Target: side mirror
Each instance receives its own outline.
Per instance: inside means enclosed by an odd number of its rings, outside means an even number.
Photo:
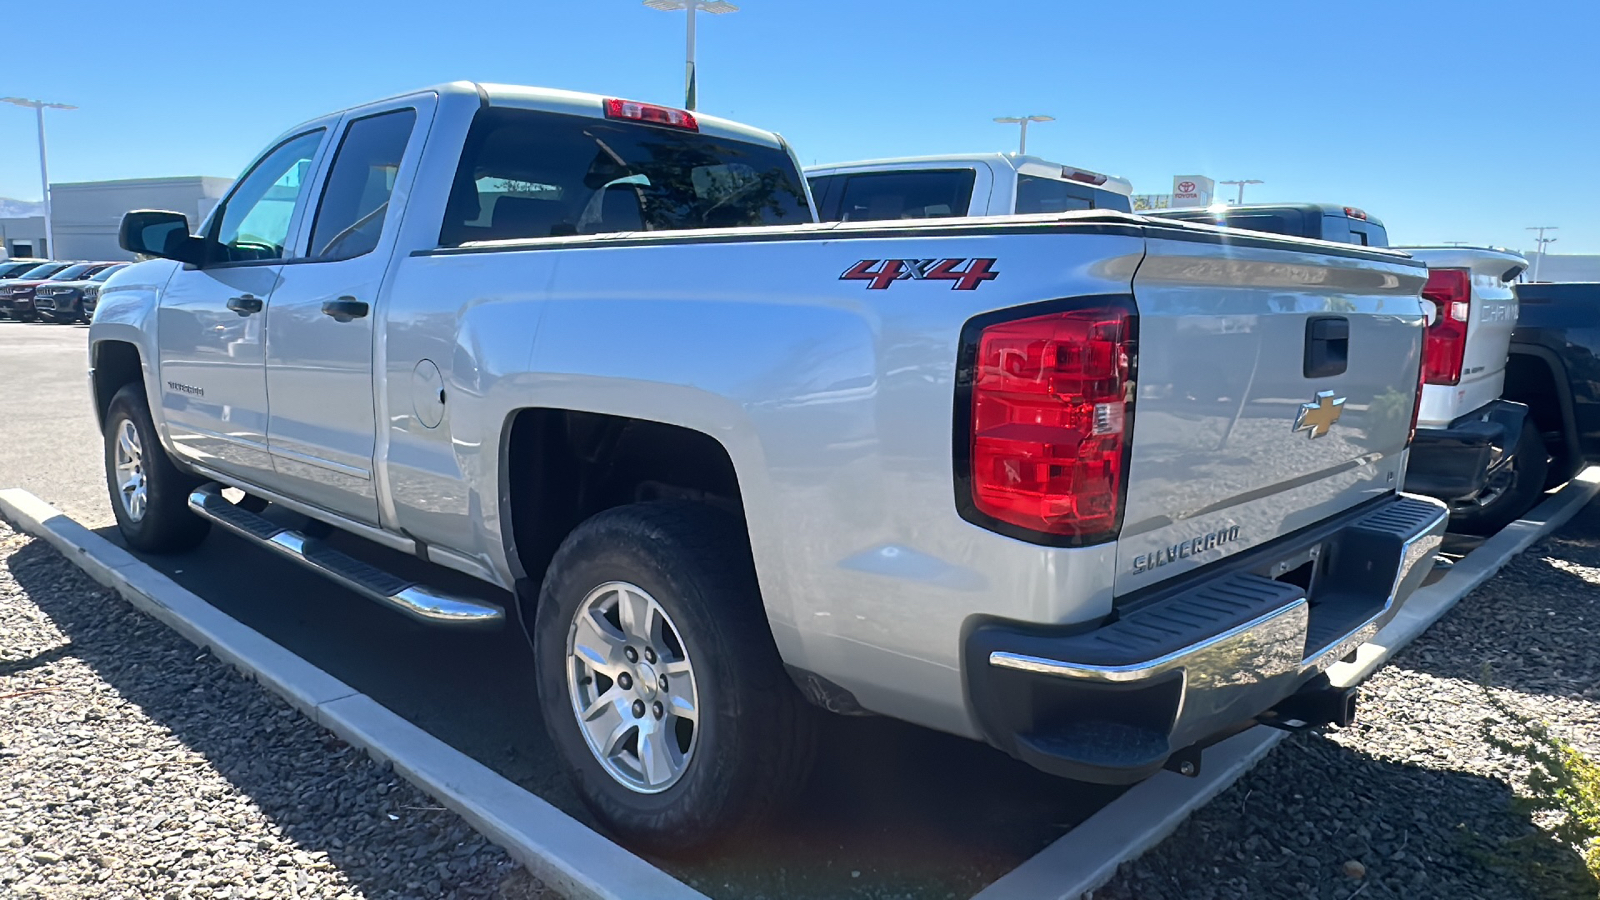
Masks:
[[[190,234],[188,221],[183,214],[171,211],[149,210],[135,210],[125,214],[121,222],[118,244],[125,250],[141,256],[166,258],[198,266],[204,263],[204,240]]]

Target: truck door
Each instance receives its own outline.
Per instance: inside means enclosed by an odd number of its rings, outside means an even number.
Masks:
[[[207,467],[257,484],[271,476],[272,466],[267,447],[267,402],[264,362],[265,330],[263,312],[279,281],[292,228],[305,206],[306,180],[326,139],[327,128],[311,128],[276,145],[247,170],[210,218],[207,230],[209,255],[204,267],[181,266],[167,283],[157,315],[162,414],[176,452]]]
[[[269,398],[267,441],[274,469],[273,486],[314,505],[371,525],[379,523],[375,474],[374,323],[400,220],[423,141],[416,138],[431,120],[435,98],[430,94],[388,102],[348,114],[341,124],[330,162],[316,186],[316,206],[296,243],[304,250],[301,260],[284,267],[266,313],[265,385]]]

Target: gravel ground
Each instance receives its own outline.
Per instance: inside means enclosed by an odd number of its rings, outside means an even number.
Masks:
[[[1349,898],[1595,900],[1600,890],[1574,851],[1549,834],[1550,816],[1530,813],[1514,801],[1527,793],[1527,761],[1490,745],[1485,732],[1506,740],[1517,736],[1505,709],[1547,723],[1552,732],[1600,761],[1600,504],[1592,504],[1560,533],[1531,548],[1380,670],[1364,688],[1358,725],[1346,730],[1294,736],[1152,852],[1122,867],[1111,883],[1093,893],[1095,900],[1244,898]],[[1487,666],[1496,706],[1479,682]]]
[[[24,898],[274,898],[439,897],[556,898],[452,813],[254,684],[101,588],[47,546],[0,525],[0,896]]]

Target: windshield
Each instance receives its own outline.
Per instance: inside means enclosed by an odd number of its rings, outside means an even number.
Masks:
[[[813,219],[797,167],[785,149],[664,127],[525,110],[489,108],[477,114],[468,137],[441,232],[441,243],[447,246],[476,241],[608,233],[809,223]]]
[[[37,279],[41,280],[49,277],[67,267],[68,264],[62,263],[47,263],[30,269],[16,277],[20,279]]]
[[[114,274],[122,269],[128,267],[127,262],[110,266],[93,275],[89,280],[93,282],[103,282],[107,280]]]
[[[7,279],[21,276],[22,274],[39,265],[38,261],[24,261],[26,262],[8,263],[0,264],[0,279]]]
[[[66,281],[78,279],[95,268],[95,264],[78,264],[71,265],[51,276],[49,280],[62,281]]]

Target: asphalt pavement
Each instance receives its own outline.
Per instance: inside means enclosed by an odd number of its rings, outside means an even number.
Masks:
[[[692,863],[656,862],[712,897],[963,898],[1023,861],[1115,797],[1115,792],[1044,776],[986,746],[883,719],[824,717],[826,739],[803,806],[777,829]],[[530,653],[519,633],[465,634],[431,629],[412,623],[229,535],[214,532],[200,549],[184,555],[146,558],[148,563],[216,606],[562,809],[592,825],[555,761],[535,709]],[[109,538],[117,539],[103,480],[103,462],[86,380],[85,327],[0,322],[0,487],[23,487]],[[412,564],[352,538],[345,548],[377,562]],[[448,574],[430,569],[431,580],[442,585],[491,590]]]

